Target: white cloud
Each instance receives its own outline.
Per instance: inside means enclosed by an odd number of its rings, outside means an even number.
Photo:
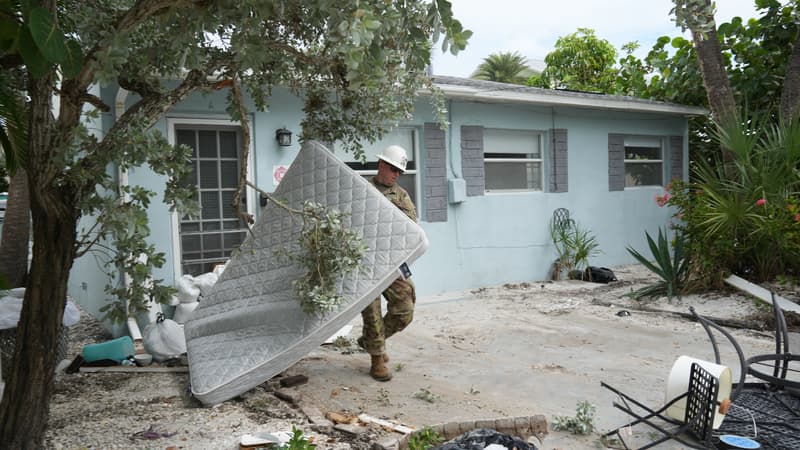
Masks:
[[[435,74],[468,77],[489,54],[501,52],[518,52],[532,61],[541,60],[552,50],[558,38],[573,33],[579,28],[590,28],[595,30],[598,37],[608,40],[619,50],[624,43],[637,40],[641,45],[637,56],[642,57],[650,50],[658,37],[663,35],[676,36],[681,33],[671,19],[669,12],[673,6],[672,0],[608,0],[602,3],[595,0],[568,0],[546,1],[516,0],[452,0],[454,14],[464,27],[474,32],[466,49],[457,56],[442,55],[439,47],[435,53],[433,65]],[[745,18],[756,17],[755,0],[717,0],[717,22],[722,23],[737,15]]]

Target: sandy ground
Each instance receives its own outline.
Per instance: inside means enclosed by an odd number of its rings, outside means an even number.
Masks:
[[[669,371],[680,354],[713,361],[712,345],[699,324],[666,312],[644,312],[624,294],[655,280],[641,265],[614,268],[620,282],[604,285],[575,281],[543,282],[493,287],[419,298],[414,323],[387,343],[394,379],[383,384],[368,377],[369,357],[352,343],[360,333],[360,318],[353,319],[349,339],[321,347],[284,372],[283,376],[302,374],[309,378],[308,383],[280,390],[296,398],[297,405],[277,398],[269,390],[278,387],[278,377],[238,398],[207,409],[188,396],[188,374],[105,373],[59,374],[51,409],[47,448],[140,448],[235,449],[244,433],[289,430],[294,424],[308,433],[320,449],[371,448],[371,443],[389,434],[377,426],[356,437],[344,432],[317,432],[297,404],[324,412],[364,413],[415,427],[450,422],[543,414],[551,424],[556,416],[574,416],[577,403],[585,400],[596,406],[596,433],[584,436],[550,430],[540,449],[600,449],[599,433],[622,425],[629,419],[612,405],[615,395],[600,386],[601,380],[652,406],[663,404]],[[686,313],[692,305],[700,314],[719,318],[744,319],[763,312],[752,299],[735,291],[646,302],[649,308]],[[748,356],[771,351],[773,344],[771,332],[734,328],[733,334]],[[103,340],[102,331],[86,319],[72,333],[72,351],[78,354],[83,344]],[[731,346],[723,346],[722,361],[733,368],[735,380],[739,376]],[[647,439],[647,429],[641,429],[639,438]],[[656,448],[682,448],[667,443]],[[140,432],[153,430],[148,440]]]

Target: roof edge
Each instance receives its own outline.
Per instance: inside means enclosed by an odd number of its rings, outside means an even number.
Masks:
[[[442,90],[446,97],[488,103],[510,103],[553,106],[564,106],[608,110],[670,114],[688,116],[696,116],[705,115],[710,112],[705,108],[650,100],[624,96],[544,89],[510,84],[454,77],[433,76],[434,84]]]

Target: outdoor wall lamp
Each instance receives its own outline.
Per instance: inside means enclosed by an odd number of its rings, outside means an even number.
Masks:
[[[291,146],[291,142],[292,132],[285,128],[281,128],[276,131],[276,139],[279,146],[284,147]]]

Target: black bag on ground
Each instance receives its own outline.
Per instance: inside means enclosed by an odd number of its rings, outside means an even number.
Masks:
[[[617,281],[617,278],[612,270],[604,267],[589,266],[585,270],[582,275],[582,280],[587,281],[606,284],[612,281]]]

